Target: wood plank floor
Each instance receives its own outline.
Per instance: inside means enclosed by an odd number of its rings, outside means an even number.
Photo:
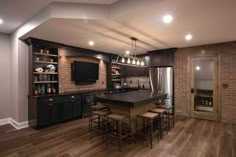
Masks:
[[[100,138],[96,137],[90,140],[90,135],[88,132],[88,119],[78,120],[57,125],[40,130],[35,130],[31,128],[27,128],[20,130],[16,130],[10,125],[0,126],[0,157],[26,157],[30,156],[35,157],[134,157],[159,157],[157,156],[166,157],[236,157],[236,125],[222,123],[210,121],[178,117],[175,128],[159,142],[155,142],[153,150],[149,148],[146,143],[139,141],[137,144],[131,143],[123,145],[122,152],[119,152],[116,146],[104,144]]]

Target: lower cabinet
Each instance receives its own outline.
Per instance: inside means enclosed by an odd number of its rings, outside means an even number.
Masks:
[[[82,111],[81,100],[81,96],[79,95],[67,95],[65,96],[43,97],[41,97],[37,98],[36,103],[37,108],[36,113],[37,113],[36,120],[36,127],[38,128],[51,125],[57,123],[65,121],[70,120],[77,118],[82,117]]]
[[[79,117],[82,117],[81,96],[79,95],[67,95],[69,96],[64,96],[63,99],[63,105],[62,103],[63,109],[63,120],[68,120]]]

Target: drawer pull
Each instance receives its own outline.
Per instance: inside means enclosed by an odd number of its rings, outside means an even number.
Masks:
[[[76,97],[72,96],[70,97],[73,99]]]
[[[53,99],[49,99],[49,101],[53,101]]]

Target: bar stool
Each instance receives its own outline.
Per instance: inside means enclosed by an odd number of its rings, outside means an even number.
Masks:
[[[167,115],[168,123],[169,131],[172,127],[173,129],[175,125],[175,116],[173,112],[172,113],[173,106],[171,105],[160,105],[157,107],[164,109],[168,110],[167,111]]]
[[[89,117],[89,132],[91,127],[91,121],[92,123],[91,119],[91,117],[92,119],[91,114],[93,111],[102,110],[110,111],[109,107],[105,105],[99,104],[95,105],[90,106]],[[98,121],[100,121],[100,116],[98,116]]]
[[[130,127],[131,127],[130,123],[130,119],[127,117],[123,115],[113,113],[107,116],[108,119],[107,132],[106,131],[107,142],[114,141],[112,142],[117,141],[118,143],[119,151],[121,151],[121,147],[122,141],[125,137],[126,138],[132,134],[131,131]],[[126,124],[126,128],[125,126]]]
[[[151,147],[152,149],[153,145],[153,137],[157,135],[158,139],[159,142],[160,132],[160,131],[157,124],[154,123],[156,122],[160,122],[155,120],[158,119],[159,119],[159,114],[157,113],[146,112],[138,115],[137,114],[136,123],[136,135],[138,132],[138,120],[139,118],[142,119],[143,123],[142,131],[144,136],[145,136],[149,139]]]
[[[168,111],[166,109],[156,108],[149,110],[149,112],[156,113],[160,115],[159,118],[160,116],[160,134],[162,140],[163,137],[163,131],[166,131],[167,135],[168,133],[168,123],[167,116],[164,114]]]
[[[103,140],[106,132],[107,118],[107,116],[112,112],[108,111],[100,110],[95,110],[97,111],[92,111],[90,114],[90,122],[89,120],[90,126],[90,131],[91,139],[93,138],[93,134],[94,132],[99,133],[103,136]]]

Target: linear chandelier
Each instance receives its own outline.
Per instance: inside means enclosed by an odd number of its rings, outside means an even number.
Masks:
[[[134,37],[132,37],[130,38],[132,42],[131,43],[132,55],[130,54],[127,56],[118,56],[116,62],[122,64],[134,66],[145,66],[145,63],[143,58],[141,58],[137,57],[136,53],[137,43],[138,39]]]

